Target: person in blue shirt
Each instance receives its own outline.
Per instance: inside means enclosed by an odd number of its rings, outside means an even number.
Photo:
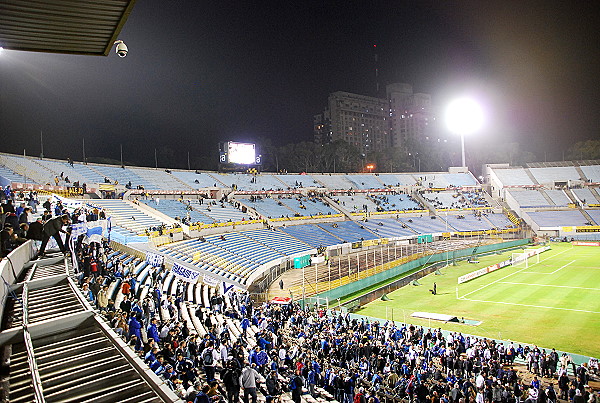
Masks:
[[[155,340],[156,343],[160,342],[159,331],[158,333],[157,324],[158,320],[155,318],[151,318],[151,323],[147,330],[147,335],[149,339],[151,338]]]

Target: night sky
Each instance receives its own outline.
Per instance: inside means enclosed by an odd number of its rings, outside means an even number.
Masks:
[[[108,57],[75,56],[6,51],[0,53],[0,151],[32,155],[40,155],[40,129],[44,134],[44,150],[46,157],[82,159],[82,141],[85,137],[87,156],[119,159],[119,144],[123,145],[124,160],[153,167],[155,146],[161,156],[171,153],[185,161],[189,150],[194,165],[201,164],[202,157],[215,153],[218,141],[237,140],[251,141],[268,139],[275,145],[312,139],[312,116],[324,110],[329,92],[346,91],[376,96],[375,53],[378,57],[379,79],[382,89],[388,82],[410,82],[416,91],[430,93],[441,108],[454,95],[472,94],[485,105],[488,122],[476,142],[515,141],[542,158],[544,151],[558,160],[561,150],[576,141],[600,138],[600,50],[598,44],[599,14],[594,1],[456,1],[224,2],[139,0],[119,36],[129,46],[129,55],[122,60],[112,50]]]

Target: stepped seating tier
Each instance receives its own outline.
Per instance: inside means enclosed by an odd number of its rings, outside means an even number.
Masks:
[[[340,174],[312,174],[311,176],[317,181],[325,185],[326,188],[333,190],[349,190],[354,188],[353,183],[348,180],[346,175]]]
[[[277,199],[294,211],[302,216],[328,215],[337,213],[337,211],[322,202],[321,200],[313,198],[310,199],[302,197],[303,198],[283,198]]]
[[[193,189],[219,187],[223,186],[219,182],[208,173],[204,172],[197,173],[189,171],[172,171],[172,175]]]
[[[512,168],[510,169],[495,169],[494,172],[500,181],[504,186],[520,186],[535,185],[531,179],[527,173],[524,168]]]
[[[383,238],[387,238],[407,236],[412,236],[416,233],[413,231],[400,221],[393,219],[381,219],[379,220],[371,219],[367,222],[363,222],[362,225],[367,228],[374,232],[379,236]]]
[[[366,190],[369,189],[380,189],[386,187],[376,178],[378,177],[374,175],[352,174],[353,175],[347,174],[346,177],[347,180],[352,183],[354,189],[362,189]]]
[[[414,186],[417,181],[412,175],[408,174],[379,174],[378,179],[386,186],[394,186],[392,187],[401,186]]]
[[[266,197],[252,201],[246,199],[242,200],[244,204],[254,209],[261,215],[269,218],[292,217],[296,214],[292,209],[288,207],[281,201],[277,199],[267,198]]]
[[[158,227],[164,224],[164,223],[157,219],[148,215],[132,206],[123,200],[107,199],[101,199],[97,200],[93,200],[91,204],[107,210],[112,218],[113,222],[128,229],[138,234],[142,234],[151,227]]]
[[[550,227],[573,226],[582,226],[587,225],[588,221],[579,210],[567,210],[565,211],[548,211],[530,212],[526,213],[535,223],[541,227]]]
[[[561,190],[545,190],[545,192],[551,199],[556,206],[560,206],[565,207],[569,204],[572,203],[571,201],[565,193]]]
[[[189,190],[190,188],[177,179],[172,175],[162,170],[153,169],[145,168],[147,169],[139,168],[130,168],[131,171],[145,182],[150,184],[152,186],[146,189],[175,190]]]
[[[113,182],[118,181],[118,184],[125,185],[130,181],[133,188],[137,187],[135,186],[142,185],[146,189],[151,190],[160,189],[152,183],[144,179],[139,176],[132,170],[128,168],[123,168],[114,166],[100,165],[94,165],[93,169],[108,178]]]
[[[315,181],[310,175],[290,174],[285,175],[276,175],[276,177],[286,185],[286,188],[292,189],[302,187],[315,187],[322,188],[323,186]]]
[[[540,184],[553,184],[558,181],[560,182],[575,181],[580,180],[580,176],[575,167],[546,167],[542,168],[529,168],[529,170],[536,179]]]
[[[302,225],[298,225],[287,227],[279,227],[278,230],[282,231],[307,244],[315,248],[334,245],[341,243],[341,239],[338,238],[315,225],[311,224],[306,224]]]
[[[447,221],[450,226],[461,232],[465,231],[473,231],[488,230],[494,227],[490,222],[486,220],[482,217],[477,217],[473,215],[467,215],[461,216],[465,218],[459,218],[459,216],[453,216],[443,217]]]
[[[514,191],[509,191],[510,195],[516,200],[520,207],[524,208],[543,207],[551,207],[554,205],[549,202],[544,197],[539,191],[535,190],[516,190]]]
[[[227,187],[232,188],[234,184],[238,191],[255,191],[278,190],[283,190],[287,187],[280,181],[278,179],[276,175],[268,174],[255,175],[249,174],[229,174],[213,173],[212,175]]]
[[[352,242],[356,242],[362,240],[375,239],[379,238],[375,234],[363,228],[361,228],[362,224],[358,224],[352,221],[343,221],[343,222],[320,224],[318,226],[334,235],[347,243]]]
[[[174,219],[178,216],[180,219],[185,218],[189,211],[191,222],[202,222],[206,221],[208,217],[193,209],[189,210],[187,209],[185,204],[176,200],[160,199],[158,205],[154,199],[150,199],[148,200],[139,200],[139,202],[151,207],[160,212]]]
[[[585,175],[588,180],[593,183],[599,183],[600,181],[600,165],[594,165],[592,166],[581,166],[581,169]]]
[[[308,252],[311,248],[310,245],[298,241],[285,233],[279,231],[263,229],[259,229],[257,230],[243,231],[244,235],[281,253],[282,254],[290,256],[295,254]]]
[[[585,205],[594,204],[600,204],[600,203],[596,198],[590,189],[586,188],[582,188],[584,189],[572,189],[572,191],[575,195],[577,197],[578,201]]]
[[[364,194],[356,194],[351,196],[343,195],[335,196],[333,199],[339,203],[343,208],[352,213],[367,212],[377,212],[378,205]]]
[[[444,220],[439,217],[435,219],[431,219],[428,215],[423,217],[401,217],[401,221],[408,226],[414,230],[419,234],[440,233],[447,232],[448,229]]]
[[[200,221],[208,223],[237,222],[252,219],[249,215],[237,209],[229,203],[219,203],[208,201],[201,204],[197,201],[192,201],[191,206],[194,210],[207,217]]]

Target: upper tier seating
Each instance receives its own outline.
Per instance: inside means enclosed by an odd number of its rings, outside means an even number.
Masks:
[[[478,217],[472,214],[466,214],[464,215],[451,215],[442,217],[448,222],[448,224],[452,227],[459,231],[475,231],[488,230],[494,228],[494,225],[483,217]]]
[[[572,202],[566,194],[561,190],[545,190],[545,192],[551,199],[556,206],[563,206],[565,207]]]
[[[512,190],[508,192],[515,199],[519,206],[523,208],[546,207],[551,207],[555,205],[545,199],[542,193],[536,190]]]
[[[348,211],[352,213],[367,212],[377,212],[378,206],[372,199],[368,198],[366,194],[355,194],[351,196],[341,195],[333,197],[333,200],[338,202],[338,206],[339,205]]]
[[[242,191],[253,191],[276,190],[282,190],[287,187],[282,182],[278,180],[277,176],[269,174],[254,175],[250,174],[230,174],[212,173],[212,176],[216,178],[219,182],[223,183],[226,187],[231,188],[235,185],[237,190]]]
[[[325,185],[325,187],[331,190],[349,190],[354,188],[353,183],[348,180],[346,175],[342,174],[311,174],[311,176],[317,181]]]
[[[309,175],[291,174],[287,174],[283,175],[281,174],[276,175],[276,177],[285,184],[286,188],[292,189],[297,188],[305,188],[312,187],[323,188],[323,185],[315,181],[313,177]]]
[[[278,230],[282,231],[299,240],[316,248],[322,246],[329,246],[338,244],[343,241],[339,238],[321,228],[313,224],[306,224],[304,225],[298,225],[286,227],[279,227]]]
[[[579,210],[565,210],[563,211],[544,211],[523,213],[526,214],[541,227],[550,227],[573,226],[583,226],[588,224],[588,221]]]
[[[376,235],[364,228],[363,224],[358,224],[352,221],[342,221],[344,222],[339,222],[323,224],[318,224],[318,226],[341,239],[346,243],[351,242],[356,242],[360,240],[375,239],[379,238]]]
[[[409,227],[419,234],[424,234],[437,233],[448,232],[448,228],[445,221],[441,217],[433,218],[427,215],[420,217],[401,217],[400,220]]]
[[[595,183],[599,183],[600,181],[600,165],[594,165],[592,166],[581,166],[581,169],[585,175],[589,182]]]
[[[529,168],[529,170],[536,179],[540,184],[554,184],[554,182],[566,182],[570,180],[575,181],[580,180],[580,176],[575,167],[545,167],[543,168]]]
[[[395,219],[388,218],[386,219],[370,219],[366,222],[363,222],[362,225],[367,228],[374,232],[379,236],[383,238],[387,238],[407,236],[415,236],[415,231],[411,230],[407,225]]]
[[[501,182],[503,186],[518,186],[535,185],[531,179],[527,173],[524,168],[511,168],[509,169],[494,169],[493,171]]]
[[[425,192],[421,195],[435,207],[433,208],[440,209],[447,209],[454,208],[454,209],[470,207],[471,206],[467,199],[460,194],[456,193],[440,192]]]
[[[600,210],[592,210],[586,209],[585,211],[591,216],[594,221],[595,222],[591,224],[597,225],[600,225]]]
[[[338,212],[334,208],[330,207],[317,198],[295,197],[287,197],[278,199],[280,201],[288,207],[294,211],[302,216],[311,216],[335,214]]]
[[[249,215],[236,208],[228,202],[219,202],[207,200],[204,200],[201,205],[196,199],[191,202],[191,207],[208,218],[203,220],[200,222],[211,223],[232,222],[243,221],[251,219]]]
[[[372,194],[368,197],[375,202],[381,211],[401,211],[408,210],[423,209],[410,195],[400,194]]]
[[[305,253],[310,249],[310,245],[300,242],[282,231],[263,229],[254,230],[244,231],[243,234],[248,237],[258,242],[283,254],[288,256],[300,253]]]
[[[9,181],[14,182],[27,183],[27,182],[31,183],[34,182],[30,179],[16,173],[10,169],[3,166],[0,166],[0,176],[8,180]]]
[[[584,189],[572,189],[572,191],[577,198],[579,202],[585,204],[585,205],[594,204],[600,204],[600,203],[594,195],[591,190],[587,188],[582,188]]]
[[[207,188],[214,187],[221,187],[224,185],[221,184],[213,177],[208,173],[204,172],[197,173],[189,171],[172,171],[172,175],[185,184],[193,189]]]
[[[129,168],[132,172],[146,182],[152,185],[151,189],[170,190],[188,190],[191,188],[172,175],[162,170],[146,168]]]
[[[154,199],[138,201],[141,202],[174,219],[179,218],[180,222],[189,212],[191,222],[205,222],[208,218],[208,217],[193,209],[188,209],[186,204],[176,200],[160,199],[158,205]]]
[[[377,179],[378,177],[374,175],[358,174],[347,174],[346,179],[352,183],[354,189],[381,189],[386,187]]]
[[[152,190],[160,188],[152,183],[142,178],[135,173],[129,168],[123,168],[115,166],[103,165],[95,165],[91,168],[99,173],[104,176],[108,178],[113,182],[118,181],[118,183],[125,185],[131,182],[132,187],[137,187],[135,186],[142,185],[146,189]]]
[[[124,200],[102,199],[96,200],[90,201],[90,204],[100,207],[108,212],[116,224],[120,225],[138,234],[144,234],[146,230],[152,227],[159,227],[165,223],[135,208]]]
[[[254,209],[261,215],[270,218],[292,217],[295,215],[295,211],[288,207],[280,200],[264,197],[262,198],[258,198],[253,201],[249,199],[240,199],[240,203],[241,202]]]
[[[411,186],[415,185],[417,181],[413,175],[409,174],[379,174],[378,179],[386,186]]]

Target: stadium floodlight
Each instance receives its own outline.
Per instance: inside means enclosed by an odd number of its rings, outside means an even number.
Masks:
[[[483,112],[479,104],[470,98],[459,98],[452,101],[447,108],[445,118],[448,129],[452,132],[461,136],[462,167],[466,167],[465,157],[464,136],[469,135],[479,130],[483,123]]]

